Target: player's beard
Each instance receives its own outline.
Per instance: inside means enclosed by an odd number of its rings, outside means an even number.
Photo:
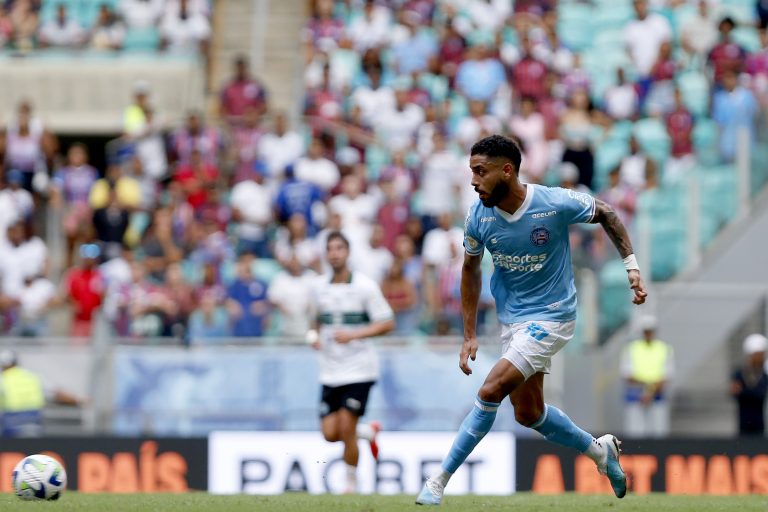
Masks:
[[[508,194],[510,190],[509,184],[501,180],[490,192],[485,199],[480,199],[483,205],[489,208],[497,206]]]

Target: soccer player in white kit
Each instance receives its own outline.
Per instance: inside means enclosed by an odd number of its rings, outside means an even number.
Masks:
[[[381,428],[377,421],[360,425],[357,420],[364,415],[370,389],[379,377],[378,357],[370,338],[388,333],[395,325],[393,312],[376,283],[365,275],[350,271],[347,265],[349,254],[349,242],[339,231],[329,233],[326,243],[327,260],[332,270],[331,274],[319,277],[313,288],[311,300],[316,313],[317,330],[310,330],[306,340],[320,352],[320,380],[322,387],[320,411],[323,437],[330,442],[343,441],[347,478],[345,493],[356,493],[357,483],[356,473],[359,458],[358,437],[370,441],[373,458],[378,458],[376,435]]]
[[[577,426],[558,408],[543,402],[543,376],[549,372],[551,357],[573,338],[576,315],[576,293],[570,254],[568,226],[575,223],[600,223],[624,260],[634,304],[642,304],[647,296],[627,231],[611,207],[587,194],[570,190],[522,183],[517,179],[522,155],[515,141],[499,135],[492,135],[477,142],[471,150],[472,185],[480,199],[468,211],[465,228],[465,251],[461,287],[464,336],[459,365],[464,374],[472,374],[468,359],[474,360],[478,347],[476,336],[476,315],[481,286],[481,263],[485,248],[491,253],[494,269],[491,284],[501,328],[502,356],[487,376],[477,395],[473,409],[464,420],[439,474],[427,480],[415,503],[425,505],[439,505],[448,480],[490,429],[502,400],[511,398],[517,422],[541,433],[548,440],[577,450],[594,460],[600,473],[607,475],[617,498],[626,494],[626,476],[619,462],[619,441],[609,433],[597,439]]]

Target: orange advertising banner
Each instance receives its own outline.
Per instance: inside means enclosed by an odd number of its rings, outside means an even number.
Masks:
[[[621,461],[629,480],[629,492],[639,494],[662,492],[670,494],[709,495],[768,494],[768,440],[761,438],[727,440],[712,439],[627,440],[623,443]],[[546,494],[557,494],[568,491],[584,494],[612,494],[607,478],[597,473],[594,462],[582,455],[543,440],[517,439],[516,451],[517,490]]]

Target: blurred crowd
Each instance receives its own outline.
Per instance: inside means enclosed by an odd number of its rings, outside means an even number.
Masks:
[[[116,335],[141,339],[170,335],[194,343],[212,343],[229,336],[302,335],[309,325],[307,296],[312,277],[325,270],[325,235],[340,228],[351,241],[351,266],[378,281],[397,315],[397,334],[459,334],[463,215],[476,196],[469,185],[468,152],[473,142],[489,133],[506,133],[519,141],[524,153],[520,177],[527,182],[568,187],[593,193],[614,206],[631,230],[638,199],[649,191],[682,181],[699,163],[721,164],[733,161],[738,128],[755,134],[760,106],[768,100],[768,43],[762,10],[756,8],[751,25],[739,25],[760,40],[749,51],[730,37],[738,23],[705,2],[620,2],[630,13],[615,44],[622,57],[609,76],[596,73],[587,51],[566,43],[562,17],[575,2],[476,0],[429,1],[315,0],[303,36],[306,59],[301,122],[270,107],[268,91],[250,72],[246,57],[235,60],[230,81],[221,89],[217,121],[201,112],[189,112],[183,122],[168,131],[153,110],[151,83],[136,81],[133,102],[125,108],[123,136],[108,145],[105,170],[89,165],[89,148],[79,143],[61,149],[26,102],[21,104],[0,140],[3,161],[3,188],[0,192],[0,232],[7,233],[0,250],[4,331],[16,334],[44,334],[48,310],[70,304],[73,335],[89,336],[98,311]],[[207,14],[205,1],[119,0],[120,24],[156,23],[181,12]],[[58,284],[49,281],[47,245],[36,235],[35,210],[43,208],[54,210],[64,237],[64,275]],[[575,263],[597,268],[613,253],[599,231],[584,226],[572,232]],[[699,152],[695,143],[695,128],[708,123],[718,126],[714,140]],[[481,300],[480,331],[492,324],[493,304],[486,284]],[[23,0],[6,1],[5,20]],[[44,25],[34,29],[42,43]]]
[[[207,53],[211,30],[210,22],[211,6],[209,0],[104,0],[100,1],[66,0],[6,0],[0,3],[0,48],[23,52],[38,48],[70,49],[83,49],[99,51],[136,50],[161,50],[174,54]]]

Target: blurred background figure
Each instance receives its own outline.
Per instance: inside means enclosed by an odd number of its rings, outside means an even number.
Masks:
[[[37,437],[43,434],[43,420],[42,413],[46,403],[52,403],[70,406],[80,406],[83,401],[63,390],[49,389],[38,375],[19,366],[18,356],[14,351],[5,349],[0,354],[0,364],[2,371],[0,378],[0,407],[2,426],[2,437]]]
[[[743,343],[743,350],[744,358],[741,367],[734,371],[731,378],[730,392],[738,405],[738,432],[740,436],[765,436],[765,412],[766,396],[768,392],[768,374],[766,374],[765,359],[768,341],[764,335],[755,333],[746,337]]]
[[[674,351],[672,346],[656,337],[657,322],[655,317],[648,316],[641,319],[642,338],[631,342],[624,350],[622,357],[621,372],[625,380],[624,431],[627,436],[635,438],[649,437],[660,438],[667,436],[670,430],[670,413],[668,397],[668,385],[674,374]]]

